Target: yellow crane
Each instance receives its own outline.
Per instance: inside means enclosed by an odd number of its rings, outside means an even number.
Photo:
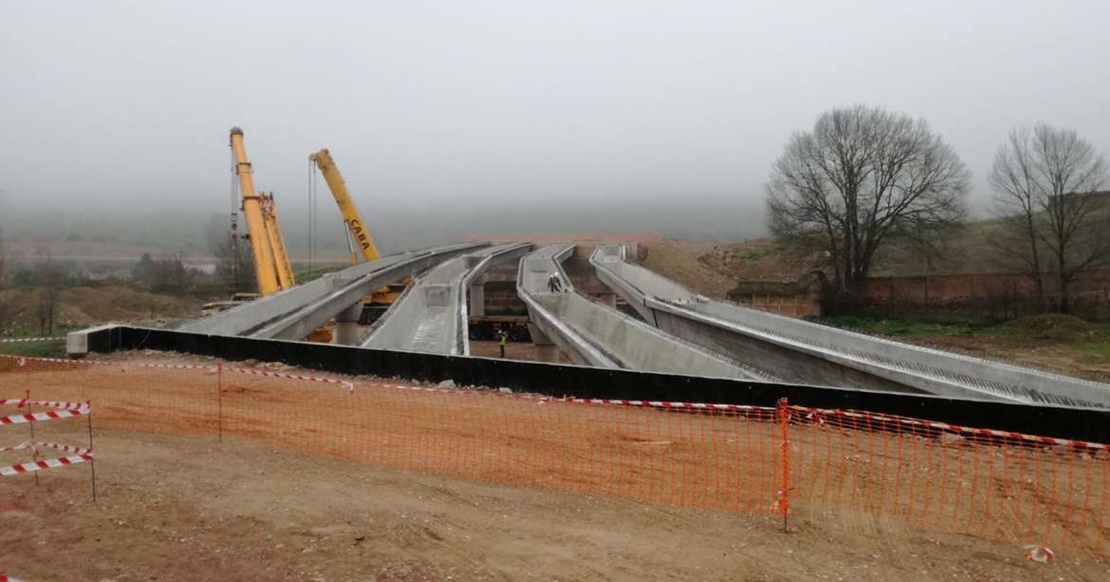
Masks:
[[[247,221],[248,232],[258,283],[259,295],[264,296],[295,286],[295,278],[279,224],[275,200],[272,193],[256,193],[253,178],[252,166],[246,155],[242,129],[235,127],[230,130],[230,143],[235,161],[235,171],[239,178],[242,200],[242,208]],[[331,330],[326,326],[309,334],[307,340],[326,343],[331,341],[333,335]],[[250,299],[246,294],[237,294],[233,299],[232,304],[238,299]]]
[[[242,200],[242,208],[246,219],[260,295],[264,296],[294,286],[295,282],[293,272],[278,222],[276,207],[272,194],[256,193],[253,181],[252,167],[247,157],[243,139],[243,130],[234,126],[230,131],[230,144],[235,160],[235,171],[239,178]]]
[[[346,228],[351,264],[380,259],[380,255],[366,224],[357,208],[354,204],[344,180],[328,150],[325,148],[311,155],[310,159],[315,162],[340,210]],[[406,287],[405,283],[388,285],[374,292],[364,300],[363,314],[360,318],[360,323],[370,323],[401,296]]]
[[[363,261],[377,260],[380,256],[377,248],[358,210],[352,200],[344,180],[328,150],[322,149],[310,157],[316,164],[324,178],[338,206],[343,217],[347,232],[351,263],[356,264]]]

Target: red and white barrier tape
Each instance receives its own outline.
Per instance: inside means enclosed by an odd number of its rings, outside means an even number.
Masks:
[[[7,360],[15,360],[20,367],[26,366],[28,362],[39,362],[60,364],[64,364],[70,367],[77,367],[88,366],[92,364],[107,364],[112,362],[96,361],[78,361],[66,359],[28,356],[0,355],[0,359]]]
[[[88,407],[84,408],[70,410],[48,411],[24,414],[12,415],[0,417],[0,425],[25,424],[23,423],[38,422],[75,417],[89,414],[90,411]]]
[[[740,412],[773,412],[778,410],[774,407],[767,407],[747,405],[658,401],[607,399],[587,399],[566,397],[562,398],[511,393],[507,396],[536,400],[541,404],[552,402],[561,402],[581,404],[626,406],[631,407],[657,408],[671,410],[698,410]],[[455,394],[489,395],[492,391],[482,390],[462,390],[446,388],[396,384],[381,384],[382,387],[401,390],[450,393]]]
[[[183,364],[142,363],[133,363],[130,365],[146,368],[171,369],[198,370],[202,370],[208,373],[214,373],[217,371],[217,367],[213,365]]]
[[[18,359],[22,367],[27,361],[36,362],[66,364],[71,366],[92,365],[118,365],[122,367],[134,366],[144,368],[168,369],[199,370],[214,374],[219,368],[215,365],[207,364],[174,364],[131,362],[119,362],[96,360],[82,361],[78,362],[64,359],[23,356],[0,356],[9,359]],[[224,371],[259,376],[292,379],[334,384],[353,390],[354,382],[326,377],[304,375],[234,367],[224,367]]]
[[[0,400],[0,405],[7,406],[13,406],[21,408],[31,405],[35,405],[50,408],[69,410],[76,410],[84,408],[88,405],[83,402],[44,401],[21,399],[9,399],[5,400]]]
[[[703,410],[740,412],[763,411],[768,412],[777,410],[776,408],[745,405],[702,403],[654,401],[603,399],[559,398],[545,398],[545,400],[586,404],[657,408],[679,410]]]
[[[1050,446],[1064,446],[1083,450],[1110,451],[1110,444],[1105,444],[1025,434],[1016,432],[958,426],[940,422],[923,420],[900,416],[847,410],[825,409],[791,406],[790,409],[813,415],[814,422],[823,422],[822,417],[835,417],[848,418],[873,422],[880,422],[927,428],[971,436],[992,437]]]
[[[0,453],[5,452],[25,449],[31,447],[32,443],[28,441],[12,446],[0,447]]]
[[[55,443],[39,442],[33,442],[27,441],[14,446],[4,447],[0,447],[0,452],[4,452],[32,448],[50,448],[77,455],[91,454],[91,450],[85,448]]]
[[[69,466],[93,460],[92,453],[86,453],[63,457],[53,458],[36,461],[4,467],[0,467],[0,476],[4,477],[34,472],[54,468]]]
[[[64,340],[64,337],[31,337],[27,338],[0,338],[0,343],[24,343],[35,342],[58,341]]]
[[[299,380],[340,385],[352,392],[354,391],[354,383],[350,381],[326,377],[301,375],[243,368],[228,367],[224,370],[231,372],[266,377],[270,377]]]
[[[5,574],[0,573],[0,582],[25,582],[25,581],[11,577]]]

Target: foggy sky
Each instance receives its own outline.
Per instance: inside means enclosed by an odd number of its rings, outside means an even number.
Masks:
[[[223,212],[230,206],[228,128],[242,126],[259,189],[275,191],[285,222],[305,209],[309,153],[329,147],[369,221],[398,207],[449,217],[462,215],[454,205],[494,212],[552,198],[583,206],[599,200],[615,206],[650,198],[653,208],[701,206],[714,219],[761,222],[764,181],[792,131],[807,130],[822,111],[860,102],[925,117],[955,148],[973,172],[976,200],[990,199],[985,178],[996,147],[1012,128],[1042,121],[1076,129],[1102,152],[1110,155],[1110,1],[869,1],[789,2],[604,0],[600,1],[272,2],[5,2],[0,20],[0,222],[22,207],[127,213],[183,209]],[[321,183],[321,219],[337,217]]]

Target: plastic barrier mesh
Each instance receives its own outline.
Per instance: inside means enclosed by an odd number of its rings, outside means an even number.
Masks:
[[[1110,455],[1105,445],[953,426],[914,419],[838,410],[820,410],[781,404],[777,408],[679,403],[573,400],[506,394],[493,390],[443,389],[384,379],[324,377],[226,365],[186,366],[121,363],[85,363],[0,357],[0,399],[20,397],[25,386],[59,400],[92,401],[97,411],[96,425],[129,431],[240,439],[384,466],[486,482],[619,497],[653,503],[783,516],[801,511],[811,520],[891,519],[926,530],[962,533],[999,541],[1038,544],[1096,556],[1110,556]]]

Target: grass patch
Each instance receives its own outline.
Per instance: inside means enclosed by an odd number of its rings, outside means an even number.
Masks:
[[[294,278],[298,284],[310,282],[319,278],[326,274],[340,270],[347,266],[328,265],[311,268],[304,268],[295,271]]]
[[[50,340],[52,341],[34,342],[6,343],[0,343],[0,354],[34,357],[55,358],[62,358],[66,357],[65,340]]]
[[[908,319],[889,319],[846,315],[821,319],[816,321],[825,325],[869,334],[912,338],[932,336],[1002,338],[1056,342],[1073,346],[1080,352],[1079,361],[1085,364],[1110,365],[1110,322],[1091,323],[1079,321],[1068,321],[1057,315],[1035,316],[998,324],[953,321],[942,323]]]
[[[1079,346],[1081,354],[1078,360],[1081,363],[1091,365],[1110,365],[1110,341],[1102,342],[1090,342]]]
[[[740,255],[740,259],[744,262],[756,262],[763,258],[771,254],[776,250],[772,245],[753,248],[743,251]]]
[[[1080,362],[1085,364],[1104,365],[1110,365],[1110,323],[1092,324],[1092,330],[1088,338],[1077,346],[1081,354],[1079,358]]]
[[[978,326],[967,323],[938,323],[904,319],[878,319],[854,316],[837,316],[822,319],[817,322],[829,326],[871,334],[894,336],[935,336],[939,335],[954,336],[963,336],[980,335],[987,326]]]

